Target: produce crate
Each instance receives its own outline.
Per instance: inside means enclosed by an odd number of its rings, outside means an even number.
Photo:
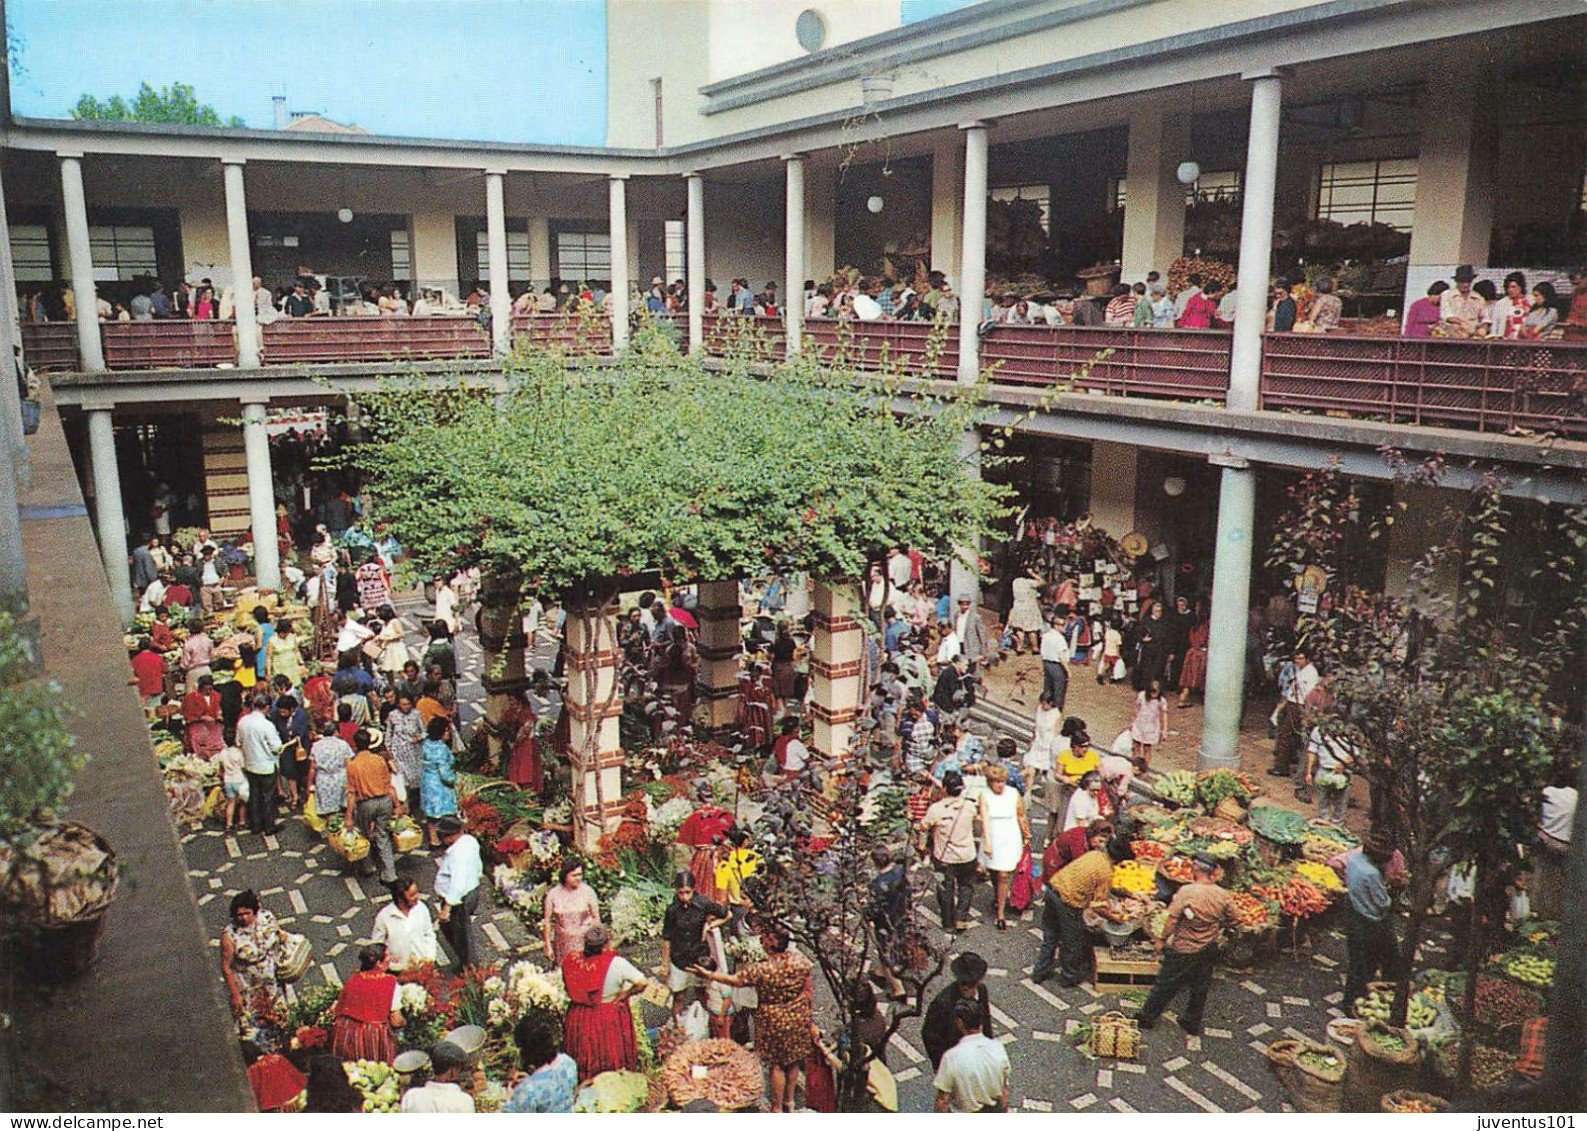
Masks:
[[[1154,981],[1160,969],[1159,960],[1121,959],[1113,958],[1110,952],[1098,951],[1095,956],[1095,970],[1093,988],[1099,991],[1105,986],[1128,986],[1149,984]]]

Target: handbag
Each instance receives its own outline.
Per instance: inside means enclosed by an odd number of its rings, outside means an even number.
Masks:
[[[1023,851],[1011,882],[1008,903],[1016,912],[1023,912],[1029,908],[1034,900],[1036,885],[1032,875],[1033,861],[1031,849],[1027,845]]]
[[[282,953],[278,960],[276,969],[278,980],[283,983],[293,983],[299,980],[307,971],[312,963],[313,955],[311,942],[303,934],[287,933],[281,947]]]
[[[1091,1051],[1096,1057],[1132,1059],[1138,1055],[1140,1046],[1140,1030],[1137,1022],[1118,1011],[1110,1011],[1101,1015],[1093,1024],[1090,1045]]]

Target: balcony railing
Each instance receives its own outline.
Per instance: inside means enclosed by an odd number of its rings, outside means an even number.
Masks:
[[[1587,440],[1587,340],[1522,342],[1268,333],[1264,342],[1260,406],[1267,410],[1326,414],[1398,424],[1500,433],[1550,431],[1572,440]],[[1102,395],[1223,404],[1231,345],[1228,331],[996,325],[984,331],[980,357],[996,385],[1046,387],[1070,380],[1076,390]],[[490,336],[474,317],[446,315],[414,318],[366,317],[283,319],[261,328],[266,365],[489,359]],[[930,323],[840,322],[819,318],[804,325],[808,348],[867,370],[894,363],[908,373],[952,379],[957,369],[957,325],[935,344]],[[234,326],[228,322],[174,321],[101,323],[107,366],[113,370],[211,367],[236,363]],[[609,354],[610,326],[605,318],[554,314],[515,317],[514,339],[581,355]],[[774,361],[783,355],[784,333],[779,318],[713,315],[705,318],[705,351],[715,356],[738,350],[755,360]],[[72,323],[25,324],[22,338],[29,364],[40,371],[77,369],[79,362]],[[686,316],[670,316],[686,346]]]
[[[1385,421],[1389,423],[1489,432],[1552,431],[1571,439],[1587,439],[1587,342],[1377,338],[1334,335],[1268,334],[1264,342],[1261,408],[1277,410],[1295,410]]]

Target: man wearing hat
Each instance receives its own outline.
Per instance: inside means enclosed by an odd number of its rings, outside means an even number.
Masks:
[[[1455,288],[1444,292],[1440,299],[1440,324],[1447,336],[1468,337],[1473,335],[1478,324],[1483,320],[1487,305],[1481,296],[1473,293],[1474,271],[1470,265],[1459,266],[1454,274]]]
[[[922,1022],[921,1041],[935,1071],[940,1065],[944,1054],[956,1044],[962,1035],[954,1020],[956,1003],[966,1001],[978,1006],[982,1033],[988,1040],[993,1038],[992,1017],[985,979],[989,968],[985,959],[973,952],[966,951],[956,956],[949,965],[954,982],[939,992],[929,1005]]]
[[[1212,880],[1217,866],[1211,858],[1199,854],[1192,859],[1192,880],[1180,888],[1170,904],[1163,936],[1154,944],[1162,957],[1159,973],[1137,1019],[1142,1030],[1154,1027],[1161,1012],[1183,986],[1190,991],[1185,1009],[1177,1022],[1188,1035],[1199,1035],[1221,931],[1235,923],[1232,895]]]
[[[459,973],[479,964],[483,951],[475,921],[480,895],[479,889],[483,873],[482,857],[478,840],[465,832],[463,821],[454,814],[440,818],[436,828],[446,849],[438,862],[434,890],[439,902],[439,918],[443,935],[455,954]]]
[[[388,822],[403,811],[403,803],[396,793],[389,765],[381,752],[384,745],[384,734],[377,728],[361,727],[354,734],[355,755],[346,764],[346,824],[358,829],[369,839],[372,852],[378,864],[380,882],[389,885],[397,880],[394,863],[395,853]],[[366,861],[364,868],[366,875],[369,866]]]
[[[464,1090],[460,1082],[463,1073],[469,1064],[468,1054],[452,1041],[443,1040],[434,1045],[430,1053],[433,1076],[421,1087],[411,1088],[403,1095],[400,1107],[403,1113],[476,1113],[475,1099]]]

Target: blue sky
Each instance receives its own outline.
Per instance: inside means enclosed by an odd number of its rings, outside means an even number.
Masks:
[[[258,129],[273,126],[272,95],[285,93],[290,109],[314,111],[391,135],[556,144],[600,144],[605,138],[605,4],[600,0],[7,0],[10,29],[20,40],[22,73],[12,77],[13,112],[23,116],[64,117],[82,94],[131,96],[145,80],[155,88],[184,81],[226,118],[234,114]],[[901,0],[907,23],[964,6],[975,0]]]

